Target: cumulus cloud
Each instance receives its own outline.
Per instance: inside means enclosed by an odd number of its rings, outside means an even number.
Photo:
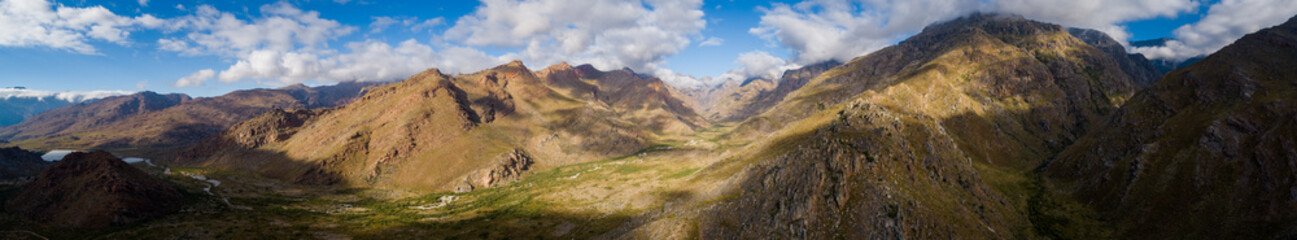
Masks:
[[[700,0],[608,0],[586,1],[542,0],[486,0],[476,11],[459,19],[445,34],[445,38],[476,47],[487,46],[519,50],[502,57],[520,59],[533,64],[547,65],[565,61],[588,63],[603,69],[613,69],[626,67],[643,72],[655,72],[664,62],[666,57],[677,53],[690,45],[690,37],[698,35],[705,25]]]
[[[215,71],[211,69],[205,69],[191,74],[178,80],[175,84],[176,87],[186,87],[201,86],[208,80],[212,79],[215,75]]]
[[[432,67],[436,67],[450,73],[472,72],[505,63],[505,59],[493,57],[475,49],[459,47],[447,47],[438,52],[432,47],[411,39],[394,46],[383,42],[371,40],[346,44],[348,52],[344,53],[317,55],[309,52],[260,50],[252,52],[218,74],[211,70],[202,70],[177,81],[176,86],[195,86],[214,76],[222,82],[233,82],[247,79],[270,80],[274,83],[283,84],[291,84],[314,80],[330,82],[349,81],[386,81],[403,79]]]
[[[759,78],[771,80],[777,80],[785,70],[800,68],[802,66],[795,64],[790,64],[784,59],[773,56],[766,52],[762,51],[753,51],[740,54],[734,62],[738,67],[728,72],[733,77],[738,77],[734,80],[744,80],[752,78]]]
[[[80,8],[74,7],[56,6],[45,0],[1,0],[0,5],[0,46],[19,47],[46,47],[70,51],[83,54],[98,54],[97,49],[90,44],[90,40],[100,40],[125,45],[131,30],[137,26],[155,26],[161,21],[150,15],[143,15],[139,17],[128,17],[115,14],[101,6]]]
[[[159,39],[160,49],[192,54],[209,54],[227,56],[246,56],[256,51],[268,50],[279,51],[289,51],[301,48],[327,49],[327,41],[353,32],[358,28],[343,25],[336,21],[320,18],[319,13],[314,11],[304,11],[284,2],[261,6],[260,11],[264,17],[249,21],[238,18],[230,13],[222,12],[209,5],[198,6],[194,14],[170,20],[167,29],[188,31],[184,38]]]
[[[0,98],[6,99],[15,98],[36,98],[40,99],[53,98],[69,102],[77,103],[97,99],[114,96],[131,94],[131,92],[123,91],[110,91],[106,90],[90,91],[74,91],[56,92],[36,90],[16,88],[0,88]]]
[[[1165,46],[1133,48],[1134,51],[1155,59],[1164,59],[1183,60],[1188,58],[1210,54],[1230,44],[1245,35],[1272,26],[1280,24],[1297,14],[1297,5],[1287,0],[1224,0],[1209,7],[1208,14],[1198,22],[1177,28],[1173,33],[1177,40],[1168,41]]]
[[[751,33],[790,48],[797,54],[795,62],[806,64],[831,60],[846,61],[892,44],[919,31],[924,27],[937,22],[953,19],[977,11],[1017,14],[1029,18],[1067,26],[1091,28],[1106,32],[1119,41],[1124,41],[1129,35],[1120,23],[1136,20],[1164,16],[1172,16],[1194,10],[1199,4],[1194,0],[1103,0],[1081,1],[1025,0],[810,0],[791,5],[776,3],[772,7],[760,9],[763,13],[758,27],[751,29]]]
[[[388,27],[399,24],[407,28],[412,31],[419,31],[437,26],[443,24],[444,24],[444,18],[438,17],[421,21],[416,17],[391,17],[383,16],[381,17],[373,17],[373,21],[369,26],[370,30],[369,34],[375,34],[380,33],[387,29]]]
[[[141,6],[145,6],[146,7],[149,1],[150,0],[138,0],[138,4]]]
[[[703,41],[698,44],[698,46],[719,46],[723,44],[724,40],[724,39],[716,37],[710,37]]]

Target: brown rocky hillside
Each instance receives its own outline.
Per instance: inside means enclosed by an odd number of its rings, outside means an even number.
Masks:
[[[5,128],[15,145],[33,149],[116,149],[128,152],[142,151],[154,154],[167,149],[190,145],[205,137],[213,135],[232,125],[274,109],[302,109],[314,107],[327,107],[345,103],[365,92],[374,83],[344,83],[336,86],[309,88],[294,86],[277,89],[260,89],[236,91],[217,97],[191,99],[183,95],[159,95],[149,92],[65,107],[40,114],[23,123]]]
[[[54,109],[34,116],[21,123],[0,129],[0,138],[14,140],[65,135],[78,132],[92,131],[110,124],[135,116],[163,110],[183,103],[192,100],[189,96],[182,94],[169,94],[163,95],[148,91],[130,95],[111,97],[92,102],[73,105]]]
[[[16,147],[10,147],[6,148],[0,148],[0,181],[19,180],[35,176],[50,164],[42,159],[39,153],[29,151]]]
[[[179,163],[209,167],[257,171],[266,175],[302,183],[356,185],[439,190],[466,189],[485,187],[518,176],[522,170],[538,167],[549,167],[626,155],[645,148],[655,136],[677,132],[691,132],[704,122],[654,78],[641,78],[626,70],[604,72],[588,67],[573,68],[563,64],[550,67],[538,74],[529,70],[518,61],[472,74],[450,76],[433,69],[414,76],[407,80],[377,88],[351,104],[328,110],[286,112],[276,111],[239,124],[218,136],[205,140],[176,159]]]
[[[1063,191],[1090,205],[1113,222],[1119,237],[1135,239],[1283,239],[1297,236],[1297,159],[1297,127],[1297,84],[1297,17],[1281,25],[1248,35],[1197,63],[1171,73],[1134,97],[1102,125],[1062,153],[1044,169],[1047,176]]]
[[[179,211],[182,201],[181,194],[175,187],[142,171],[103,151],[96,151],[89,153],[79,152],[70,154],[44,171],[32,182],[26,185],[18,195],[7,203],[6,210],[29,220],[58,227],[79,228],[99,228],[124,225]]]
[[[974,238],[1027,238],[1035,236],[1024,186],[1030,171],[1110,114],[1134,92],[1135,85],[1111,56],[1066,33],[1060,26],[1010,16],[978,14],[927,27],[922,33],[893,46],[851,61],[817,76],[766,113],[745,122],[735,131],[757,137],[749,153],[710,169],[719,175],[734,170],[734,199],[723,203],[704,215],[703,238],[749,238],[769,235],[776,238],[847,239],[895,238],[915,239]]]
[[[1159,69],[1150,61],[1141,54],[1135,53],[1128,53],[1123,45],[1102,32],[1093,29],[1071,28],[1067,28],[1068,32],[1074,36],[1090,45],[1103,51],[1115,59],[1122,71],[1129,75],[1136,85],[1143,87],[1147,87],[1163,76],[1165,72]]]

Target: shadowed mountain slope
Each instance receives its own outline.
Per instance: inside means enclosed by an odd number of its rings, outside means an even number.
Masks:
[[[1267,239],[1297,237],[1297,168],[1297,139],[1297,104],[1297,22],[1296,17],[1283,24],[1248,35],[1197,63],[1171,73],[1130,100],[1100,127],[1064,151],[1043,170],[1060,189],[1089,204],[1114,222],[1119,237],[1136,239],[1229,238]]]
[[[0,148],[0,181],[22,179],[34,176],[41,172],[44,168],[51,164],[42,159],[40,154],[22,149],[17,147],[10,147],[6,148]]]
[[[125,163],[108,152],[97,151],[89,153],[78,152],[70,154],[41,173],[33,182],[26,185],[19,195],[7,203],[7,211],[14,212],[26,219],[59,227],[82,228],[100,228],[127,224],[175,212],[180,209],[182,198],[180,192],[173,186]]]

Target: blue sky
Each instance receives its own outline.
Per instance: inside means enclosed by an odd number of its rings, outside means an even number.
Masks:
[[[399,80],[420,69],[436,67],[463,73],[517,58],[536,70],[559,61],[586,61],[602,68],[629,67],[639,72],[658,75],[678,85],[729,78],[763,77],[800,64],[859,56],[910,36],[926,25],[976,11],[1004,11],[1043,21],[1100,29],[1126,41],[1177,36],[1176,28],[1208,27],[1210,13],[1229,18],[1232,9],[1266,5],[1281,9],[1267,17],[1257,17],[1247,26],[1225,25],[1249,32],[1278,23],[1297,12],[1297,6],[1275,5],[1267,0],[1238,0],[1234,7],[1215,1],[1180,0],[1164,6],[1134,1],[1100,1],[1100,6],[1074,6],[1076,1],[1018,0],[1029,3],[1004,6],[993,0],[877,1],[866,3],[841,0],[783,1],[609,0],[588,1],[492,0],[493,4],[470,1],[390,1],[368,0],[332,1],[231,1],[225,0],[191,1],[98,1],[0,0],[0,24],[41,25],[30,30],[39,33],[69,33],[80,38],[59,41],[0,30],[0,86],[20,86],[47,91],[146,90],[213,96],[239,89],[280,86],[300,82],[310,85],[327,84],[344,79]],[[73,16],[18,16],[17,3],[46,3],[48,12],[102,7],[112,14],[81,25],[69,25]],[[277,18],[303,28],[285,38],[225,36],[221,24],[246,27],[267,26]],[[1242,34],[1228,33],[1209,41],[1185,43],[1186,49],[1139,49],[1154,55],[1168,57],[1217,49]],[[583,12],[583,3],[591,9],[627,10],[629,19]],[[126,32],[123,39],[96,36],[94,25]],[[553,9],[536,16],[523,16],[515,5]],[[585,44],[563,45],[570,36],[589,38]],[[1065,3],[1057,11],[1017,8],[1024,5],[1047,8]],[[261,67],[256,59],[268,59],[281,64]],[[67,47],[67,42],[87,44],[92,49]],[[276,27],[249,35],[275,35]],[[219,21],[224,13],[234,17],[235,23]],[[379,30],[379,17],[393,21]],[[303,59],[304,64],[286,64],[292,59]],[[922,14],[908,12],[916,3]],[[1093,14],[1072,14],[1068,11],[1093,11]],[[574,12],[592,16],[570,17]]]

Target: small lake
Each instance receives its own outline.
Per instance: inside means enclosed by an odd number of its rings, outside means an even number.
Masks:
[[[47,153],[41,156],[42,159],[49,162],[54,162],[58,161],[62,159],[67,155],[74,152],[80,152],[80,150],[74,150],[59,149],[55,150],[52,150]]]

